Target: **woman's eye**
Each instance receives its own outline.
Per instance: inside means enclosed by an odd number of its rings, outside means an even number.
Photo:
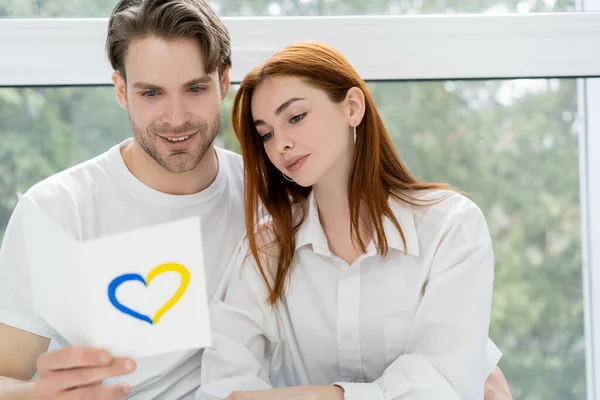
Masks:
[[[298,123],[299,122],[305,117],[306,113],[302,113],[304,114],[299,114],[295,116],[290,119],[290,122],[294,123]]]

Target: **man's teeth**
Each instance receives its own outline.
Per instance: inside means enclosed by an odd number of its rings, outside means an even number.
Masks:
[[[184,136],[186,137],[174,138],[168,138],[166,139],[173,142],[182,141],[183,141],[189,138],[189,136]]]

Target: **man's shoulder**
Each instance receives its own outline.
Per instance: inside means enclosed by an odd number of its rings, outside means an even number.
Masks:
[[[101,181],[109,181],[107,151],[97,156],[77,164],[71,167],[50,176],[35,184],[26,191],[24,195],[34,202],[38,207],[46,212],[50,215],[58,216],[62,216],[64,210],[71,209],[77,209],[79,204],[92,197],[97,190],[101,190]]]

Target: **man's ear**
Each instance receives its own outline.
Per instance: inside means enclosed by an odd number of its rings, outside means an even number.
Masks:
[[[230,77],[229,73],[230,67],[227,67],[223,72],[220,77],[220,85],[221,101],[223,101],[226,97],[229,91],[230,87]]]
[[[115,88],[115,94],[118,102],[122,108],[127,109],[127,93],[126,82],[124,78],[120,73],[115,71],[112,75],[112,80],[114,84]]]

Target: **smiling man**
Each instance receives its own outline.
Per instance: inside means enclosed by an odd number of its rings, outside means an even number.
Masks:
[[[194,216],[201,216],[203,247],[209,301],[214,296],[243,232],[243,170],[241,156],[215,146],[214,141],[219,131],[222,101],[228,93],[231,54],[229,33],[205,0],[121,0],[110,17],[106,47],[109,59],[115,72],[112,77],[118,102],[128,113],[133,137],[111,148],[107,152],[34,185],[25,195],[76,238],[86,240]],[[115,358],[103,350],[74,348],[37,315],[33,306],[22,227],[22,211],[18,205],[11,218],[0,253],[0,398],[39,399],[118,399],[128,396],[137,399],[190,399],[199,384],[200,351],[185,351],[137,360]],[[46,353],[51,338],[58,349]],[[37,370],[39,378],[34,382],[28,382]]]

